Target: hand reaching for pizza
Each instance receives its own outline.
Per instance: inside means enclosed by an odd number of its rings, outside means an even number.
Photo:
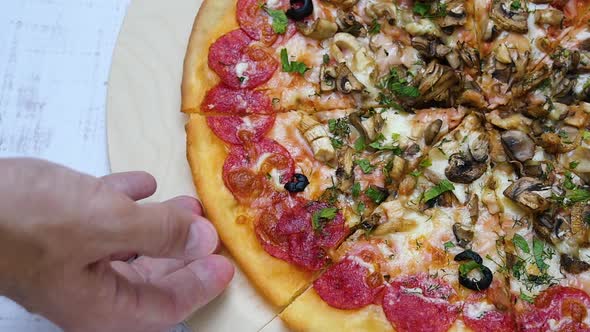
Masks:
[[[155,180],[148,174],[140,172],[115,174],[98,179],[46,162],[27,159],[0,160],[0,273],[0,294],[8,296],[23,305],[29,310],[43,315],[69,331],[162,331],[179,322],[220,294],[232,278],[234,269],[225,257],[213,254],[219,245],[215,229],[202,215],[202,208],[197,200],[187,197],[179,197],[163,203],[139,205],[136,201],[151,196],[156,190]],[[142,256],[130,263],[125,262],[137,255]]]

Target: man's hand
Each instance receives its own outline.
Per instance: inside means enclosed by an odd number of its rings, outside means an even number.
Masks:
[[[150,196],[156,191],[156,182],[149,174],[140,172],[115,174],[99,179],[46,162],[28,159],[0,160],[0,293],[14,299],[31,311],[42,314],[68,331],[150,331],[159,332],[179,322],[220,294],[232,278],[234,269],[226,258],[213,254],[219,245],[215,229],[202,215],[202,208],[197,200],[187,197],[179,197],[163,203],[139,205],[136,201]],[[125,262],[137,255],[142,256],[130,263]]]

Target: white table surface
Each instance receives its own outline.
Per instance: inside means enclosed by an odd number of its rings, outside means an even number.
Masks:
[[[97,176],[107,174],[109,170],[107,153],[105,119],[106,87],[113,50],[120,27],[130,0],[0,0],[0,157],[15,156],[28,156],[45,158]],[[52,332],[60,330],[40,317],[31,315],[7,299],[0,298],[0,331]]]

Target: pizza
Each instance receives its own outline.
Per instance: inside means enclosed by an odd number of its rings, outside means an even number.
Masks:
[[[295,331],[590,331],[590,2],[586,0],[205,0],[198,14],[185,58],[181,109],[187,116],[187,154],[195,184],[208,216],[217,228],[224,244],[258,290],[277,308],[278,315]]]

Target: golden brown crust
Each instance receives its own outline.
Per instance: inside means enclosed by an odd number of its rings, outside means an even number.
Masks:
[[[236,201],[224,184],[222,176],[222,169],[227,153],[225,145],[209,130],[204,116],[192,113],[186,127],[187,133],[187,155],[196,187],[208,216],[215,225],[224,244],[254,284],[273,305],[283,307],[291,302],[293,298],[308,286],[313,275],[281,260],[274,258],[264,251],[257,239],[251,222],[241,224],[237,222],[241,209]]]
[[[380,305],[370,305],[359,310],[341,310],[331,307],[320,298],[312,287],[299,297],[279,315],[287,325],[295,331],[329,331],[352,332],[383,332],[394,331],[391,325],[385,315]]]
[[[235,18],[236,8],[236,0],[204,0],[194,23],[190,38],[184,63],[184,68],[182,86],[182,111],[186,113],[192,113],[198,111],[201,101],[208,90],[219,82],[219,78],[208,66],[208,58],[209,48],[219,37],[228,32],[238,28],[238,24]]]

